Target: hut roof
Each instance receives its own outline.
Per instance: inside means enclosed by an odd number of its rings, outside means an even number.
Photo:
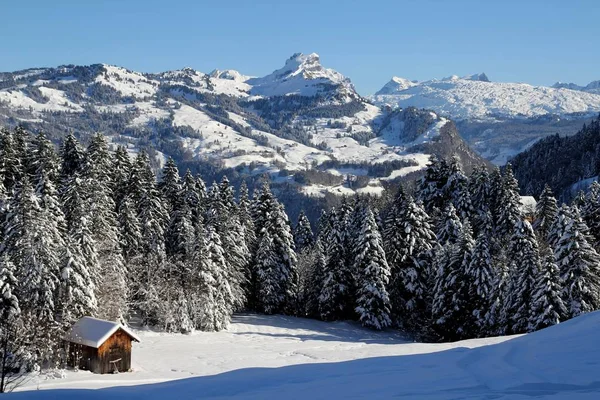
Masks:
[[[121,329],[131,337],[135,341],[140,342],[139,337],[130,329],[119,323],[88,317],[83,317],[73,326],[67,334],[64,339],[71,342],[95,348],[99,348],[107,339],[117,331]]]

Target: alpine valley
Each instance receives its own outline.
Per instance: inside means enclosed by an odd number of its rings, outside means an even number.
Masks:
[[[92,132],[102,132],[115,144],[125,144],[132,154],[144,148],[153,156],[156,166],[163,165],[167,157],[172,157],[183,166],[214,179],[225,173],[247,180],[269,174],[274,183],[288,184],[308,195],[367,193],[380,194],[391,181],[412,178],[425,167],[431,154],[446,158],[456,155],[467,172],[475,165],[491,162],[500,165],[544,136],[556,133],[571,134],[600,110],[600,95],[593,84],[583,87],[572,84],[557,84],[553,87],[538,87],[525,84],[491,82],[485,74],[418,82],[395,77],[373,96],[365,97],[358,94],[350,80],[338,72],[322,66],[318,55],[296,53],[287,60],[283,67],[264,77],[251,77],[234,70],[216,70],[208,74],[189,68],[159,73],[141,73],[106,64],[84,66],[66,65],[55,68],[38,68],[0,74],[0,126],[22,126],[31,131],[43,131],[57,143],[70,131],[85,143]]]

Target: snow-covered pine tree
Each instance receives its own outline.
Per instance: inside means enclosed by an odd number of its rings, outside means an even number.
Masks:
[[[584,205],[581,209],[581,214],[585,222],[589,229],[589,234],[595,240],[591,243],[597,251],[600,249],[600,183],[594,181],[591,185],[585,199]]]
[[[146,323],[157,322],[157,303],[161,301],[159,294],[159,288],[165,285],[163,272],[169,268],[166,264],[165,241],[165,233],[167,221],[169,216],[157,186],[155,177],[149,165],[149,158],[145,152],[139,152],[135,160],[129,179],[129,192],[135,202],[137,209],[137,216],[141,229],[141,256],[134,262],[130,262],[131,277],[131,301]]]
[[[305,313],[308,317],[315,318],[320,318],[319,305],[319,299],[323,282],[325,277],[324,274],[326,262],[325,255],[321,240],[318,237],[311,251],[311,255],[310,259],[312,262],[308,275],[306,284]]]
[[[481,337],[492,335],[494,327],[494,317],[491,313],[493,303],[498,296],[497,279],[497,273],[494,267],[489,242],[491,235],[492,227],[488,225],[487,229],[482,229],[477,236],[472,253],[472,258],[467,271],[470,285],[468,291],[470,300],[473,310],[474,321],[477,329],[474,333]],[[491,221],[491,215],[488,211],[486,220]]]
[[[543,240],[547,240],[549,231],[556,217],[558,210],[557,202],[549,185],[545,185],[544,189],[536,205],[535,218],[533,225],[534,229]]]
[[[67,237],[65,251],[65,260],[61,272],[60,299],[60,313],[63,324],[68,325],[74,323],[83,316],[92,316],[96,315],[98,305],[95,293],[95,289],[94,280],[90,271],[89,267],[98,268],[97,260],[90,260],[90,258],[95,257],[95,251],[90,232],[86,232],[85,220],[82,224],[77,227],[78,231],[73,232]]]
[[[218,233],[212,226],[207,226],[206,231],[205,249],[198,247],[195,255],[193,259],[198,265],[200,283],[199,287],[200,291],[200,306],[197,325],[201,330],[210,331],[217,331],[226,328],[230,322],[234,307],[234,300],[233,296],[226,272],[227,270],[226,262]]]
[[[549,242],[553,246],[556,262],[561,274],[561,284],[563,288],[563,298],[570,317],[575,317],[584,313],[600,309],[600,257],[590,244],[590,238],[587,227],[581,218],[578,209],[563,205],[559,210],[556,218],[550,230],[549,237]]]
[[[4,321],[8,321],[18,316],[21,312],[17,295],[17,287],[18,283],[15,274],[15,266],[9,259],[8,255],[5,254],[0,257],[0,320]],[[0,328],[0,333],[2,329]]]
[[[145,254],[153,253],[159,258],[164,258],[165,246],[165,232],[169,217],[166,207],[157,187],[155,176],[150,167],[148,155],[144,152],[140,152],[136,157],[129,180],[129,192],[136,204],[138,219],[142,228],[143,246],[143,250]]]
[[[60,161],[58,156],[51,141],[46,137],[44,133],[40,133],[35,136],[32,142],[28,165],[30,170],[30,175],[34,177],[34,182],[36,185],[43,171],[49,180],[55,185],[59,180],[59,169]]]
[[[181,185],[179,171],[175,161],[170,157],[165,164],[162,170],[160,183],[157,185],[165,201],[169,214],[171,214],[173,209],[176,208],[179,201],[179,197],[181,193]]]
[[[548,327],[559,323],[567,318],[568,312],[562,299],[562,290],[560,282],[560,272],[555,260],[553,252],[549,247],[544,247],[541,252],[541,267],[535,282],[532,299],[532,308],[529,320],[528,331],[534,331]]]
[[[433,262],[433,251],[436,246],[436,238],[431,228],[428,215],[423,208],[413,201],[412,197],[405,193],[401,187],[386,217],[384,235],[384,246],[388,263],[391,270],[391,276],[388,291],[390,296],[394,321],[400,326],[410,332],[417,332],[425,327],[431,308],[431,302]]]
[[[535,234],[529,222],[525,220],[521,220],[515,226],[510,239],[508,255],[509,263],[509,281],[506,292],[504,308],[505,319],[508,323],[508,333],[523,333],[527,331],[533,303],[533,294],[536,280],[540,272],[541,265],[538,246]]]
[[[503,178],[502,173],[498,167],[495,167],[490,174],[490,186],[489,209],[491,214],[492,214],[494,226],[494,232],[498,231],[497,230],[496,223],[498,221],[499,217],[501,203],[500,200],[503,196]]]
[[[128,263],[132,260],[140,255],[142,251],[142,242],[143,244],[142,230],[137,213],[137,208],[131,195],[127,195],[120,200],[119,207],[117,211],[117,215],[119,228],[119,241],[121,245],[123,257],[126,263]]]
[[[192,212],[192,224],[195,225],[201,217],[205,210],[202,209],[201,201],[197,186],[197,182],[189,169],[187,169],[181,184],[182,188],[182,202],[183,200]]]
[[[349,204],[345,203],[338,209],[331,209],[329,217],[328,237],[323,238],[325,246],[326,260],[323,283],[319,300],[319,307],[322,320],[353,319],[355,310],[355,291],[354,273],[349,252],[350,252],[348,230],[350,213]]]
[[[453,204],[448,204],[448,205],[440,216],[436,237],[440,245],[444,246],[449,244],[451,245],[456,244],[462,231],[462,223],[456,212],[456,210]]]
[[[267,182],[257,194],[253,207],[253,216],[258,244],[254,264],[258,310],[269,314],[273,313],[286,312],[294,307],[298,278],[296,267],[296,255],[294,249],[293,237],[287,216],[283,209],[271,192]]]
[[[3,182],[8,194],[12,193],[13,189],[21,180],[24,173],[25,173],[21,158],[17,151],[13,135],[13,133],[6,129],[0,129],[0,170],[3,171]]]
[[[454,204],[458,215],[461,220],[467,219],[470,221],[474,212],[471,200],[471,195],[469,191],[469,180],[463,172],[457,157],[453,157],[452,161],[449,168],[449,175],[444,190],[452,203]]]
[[[310,223],[303,209],[299,215],[294,231],[294,237],[297,253],[301,252],[305,247],[311,248],[314,243],[314,238]]]
[[[447,266],[438,272],[432,311],[434,330],[441,339],[451,341],[472,337],[475,330],[475,322],[473,318],[473,307],[475,306],[469,297],[473,276],[469,274],[475,244],[469,222],[466,219],[463,223],[459,238],[456,244],[449,246],[449,254]]]
[[[63,242],[53,243],[60,236],[54,227],[47,219],[41,207],[38,199],[28,178],[23,177],[21,182],[17,185],[11,200],[4,228],[4,242],[1,247],[0,254],[15,265],[15,275],[19,283],[17,294],[21,304],[22,309],[44,321],[54,321],[56,306],[56,297],[59,284],[61,258],[60,253]]]
[[[101,266],[100,281],[96,283],[96,295],[98,302],[98,317],[113,320],[123,320],[127,312],[127,300],[128,296],[127,273],[120,246],[115,204],[112,195],[112,183],[109,173],[112,167],[112,158],[109,152],[106,138],[100,134],[96,134],[92,139],[86,153],[86,160],[82,169],[81,177],[83,181],[84,197],[84,202],[90,211],[91,218],[89,227],[95,241],[98,254],[99,264]]]
[[[251,211],[252,206],[249,197],[248,187],[245,182],[242,182],[239,190],[238,199],[238,214],[240,226],[243,228],[243,233],[246,240],[246,244],[248,251],[248,263],[245,272],[244,283],[245,281],[244,289],[247,305],[249,308],[253,309],[256,302],[251,283],[255,281],[252,275],[252,261],[255,257],[257,243],[256,242],[256,233]]]
[[[493,230],[493,218],[490,207],[491,203],[491,180],[487,169],[485,166],[475,167],[475,169],[469,179],[469,190],[471,194],[471,203],[473,208],[472,223],[475,235],[478,236],[480,232],[485,231]]]
[[[511,235],[515,226],[524,219],[521,210],[518,182],[514,177],[511,165],[507,164],[501,183],[497,199],[496,233],[501,239]]]
[[[362,227],[357,243],[354,269],[357,275],[357,304],[356,311],[359,315],[359,319],[363,326],[378,330],[383,329],[391,325],[391,318],[390,301],[387,289],[390,273],[383,248],[383,242],[376,223],[373,213],[369,207],[365,207],[363,212]]]
[[[121,208],[123,199],[129,195],[128,187],[130,174],[132,169],[132,162],[124,146],[118,146],[113,156],[113,167],[111,171],[112,195],[117,211]]]
[[[491,192],[491,179],[487,167],[483,165],[475,167],[469,179],[469,191],[471,194],[471,202],[475,210],[485,207],[485,208],[489,208],[489,203]]]
[[[185,262],[190,255],[195,234],[194,229],[194,221],[193,210],[185,197],[183,187],[180,187],[179,194],[172,200],[175,202],[170,205],[170,220],[166,234],[166,250],[167,254],[172,260],[180,262]]]
[[[75,174],[81,171],[84,162],[85,156],[84,152],[80,144],[73,134],[69,133],[65,138],[60,150],[61,158],[61,182],[67,180]]]
[[[445,160],[439,160],[436,156],[431,156],[423,177],[418,181],[417,188],[417,197],[425,206],[426,211],[429,215],[433,215],[445,208],[449,200],[444,189],[446,186],[450,172],[449,167]]]
[[[245,235],[245,229],[239,218],[239,210],[235,202],[234,191],[227,177],[223,178],[218,186],[215,182],[210,189],[207,202],[206,221],[206,226],[213,226],[220,236],[226,260],[227,273],[234,300],[235,311],[245,308],[247,303],[247,292],[248,284],[246,280],[250,267],[250,252]]]

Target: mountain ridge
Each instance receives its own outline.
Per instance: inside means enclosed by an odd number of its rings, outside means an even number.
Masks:
[[[45,130],[56,142],[67,132],[72,131],[84,141],[91,131],[104,132],[113,144],[124,144],[133,154],[143,148],[155,153],[156,163],[161,166],[170,155],[198,172],[226,170],[235,175],[253,177],[268,174],[275,183],[296,185],[301,192],[313,195],[366,193],[379,194],[392,182],[422,170],[428,162],[430,154],[441,153],[439,146],[427,147],[427,143],[443,141],[446,134],[441,129],[450,121],[430,111],[412,108],[384,110],[372,104],[358,94],[348,78],[336,71],[323,67],[317,54],[296,53],[285,62],[284,66],[263,77],[249,77],[236,70],[216,70],[206,73],[187,68],[157,73],[142,73],[109,64],[95,64],[88,66],[65,65],[56,68],[34,69],[3,74],[0,83],[0,124],[11,126],[21,124],[33,131]],[[467,171],[473,164],[484,163],[477,155],[461,152]],[[460,143],[447,141],[453,145],[468,147],[459,136]]]

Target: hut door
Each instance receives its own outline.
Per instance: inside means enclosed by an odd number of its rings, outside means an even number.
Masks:
[[[127,364],[127,354],[126,350],[122,347],[120,347],[118,341],[111,346],[109,353],[109,372],[112,373],[116,372],[115,368],[120,372],[127,372],[128,369]]]

